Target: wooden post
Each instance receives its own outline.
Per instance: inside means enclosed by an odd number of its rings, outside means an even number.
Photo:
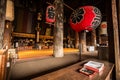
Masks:
[[[0,0],[0,50],[3,46],[3,37],[4,31],[5,21],[5,17],[6,5],[6,0]]]
[[[12,22],[8,21],[5,22],[4,35],[4,41],[3,39],[4,46],[6,43],[6,48],[10,48],[11,46],[11,39],[12,35],[11,37],[12,27]]]
[[[101,44],[101,36],[100,31],[100,27],[97,29],[99,29],[98,32],[98,43]]]
[[[87,52],[86,41],[86,31],[82,31],[79,35],[80,35],[80,43],[82,46],[82,52]]]
[[[6,69],[7,71],[6,67],[7,57],[7,51],[3,50],[0,50],[0,80],[6,80],[6,71],[7,73]]]
[[[77,32],[75,32],[75,48],[79,48],[79,33]]]
[[[54,47],[53,52],[55,57],[63,57],[64,56],[63,49],[63,0],[55,0],[54,5],[55,3],[55,9],[56,17],[55,15],[56,19],[56,20],[54,28]]]
[[[115,59],[116,69],[116,80],[119,80],[120,78],[120,74],[119,76],[120,72],[120,62],[119,64],[120,58],[120,53],[119,48],[120,50],[119,41],[119,36],[118,29],[119,31],[118,27],[118,23],[117,19],[118,21],[117,16],[117,11],[116,4],[116,0],[112,0],[112,12],[113,24],[113,28],[114,32],[113,30],[114,34],[114,47],[115,53],[114,51],[115,55]]]
[[[40,31],[40,26],[39,28],[40,24],[41,23],[38,23],[36,29],[36,43],[39,43],[39,39]]]
[[[92,39],[91,38],[92,42],[92,47],[93,45],[96,49],[96,30],[95,29],[91,31],[91,37]]]

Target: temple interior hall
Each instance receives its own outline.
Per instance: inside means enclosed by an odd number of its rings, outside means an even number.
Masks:
[[[120,34],[120,0],[0,0],[0,80],[120,80],[120,38],[119,40]]]

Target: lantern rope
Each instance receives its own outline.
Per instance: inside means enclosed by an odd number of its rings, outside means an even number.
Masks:
[[[64,2],[63,5],[64,5],[73,11],[75,10],[66,4]],[[46,1],[47,4],[52,5],[51,3],[47,2]]]
[[[70,9],[74,11],[75,10],[66,4],[64,2],[63,5],[64,5]]]
[[[46,2],[47,4],[52,5],[54,4],[49,3],[51,2]]]

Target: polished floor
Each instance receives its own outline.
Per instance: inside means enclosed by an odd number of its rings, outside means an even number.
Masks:
[[[44,57],[46,58],[40,58],[40,59],[38,58],[26,60],[18,60],[14,66],[13,67],[10,74],[10,80],[30,80],[32,78],[48,73],[62,68],[70,65],[83,60],[91,58],[98,58],[98,54],[97,51],[93,51],[95,52],[85,52],[81,54],[81,57],[79,53],[75,53],[65,54],[65,56],[61,58],[56,58],[52,56]]]

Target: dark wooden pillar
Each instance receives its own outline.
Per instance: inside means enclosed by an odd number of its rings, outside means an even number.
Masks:
[[[36,35],[35,33],[36,37],[36,43],[40,43],[39,42],[40,30],[40,26],[39,28],[40,24],[41,23],[37,23],[36,30]]]
[[[96,47],[96,30],[95,29],[91,31],[91,37],[92,39],[91,38],[92,42],[92,46]]]
[[[12,24],[13,23],[9,21],[5,21],[4,36],[3,44],[5,45],[5,43],[7,48],[11,48],[11,43],[12,35],[11,37],[12,30],[12,26],[13,28]]]
[[[6,66],[7,58],[7,51],[5,51],[1,50],[0,55],[0,80],[6,80],[6,74],[7,70]]]
[[[114,40],[114,49],[115,57],[115,61],[116,67],[115,65],[116,71],[116,80],[119,80],[120,78],[120,74],[119,76],[120,72],[120,61],[119,63],[120,59],[120,52],[119,48],[120,50],[119,39],[119,35],[118,22],[117,10],[116,5],[116,0],[112,0],[112,12],[113,26]]]
[[[55,0],[54,4],[55,2],[55,10],[56,16],[56,20],[54,28],[54,48],[53,52],[55,57],[63,57],[64,56],[63,49],[63,0]]]
[[[3,37],[4,31],[5,21],[5,17],[6,5],[6,0],[0,0],[0,50],[3,46]]]
[[[77,32],[75,32],[75,48],[79,48],[79,33]]]
[[[109,57],[109,61],[114,63],[115,62],[115,58],[114,54],[115,56],[114,51],[114,37],[113,32],[113,28],[112,24],[113,26],[112,21],[112,8],[111,10],[112,5],[111,2],[112,0],[108,3],[106,1],[106,17],[108,25],[108,29],[107,27],[108,31],[108,39],[109,51],[109,55],[108,53]],[[111,17],[110,18],[110,16],[111,16]]]
[[[4,34],[5,20],[6,6],[6,0],[0,0],[0,49],[3,48],[4,42],[3,44],[4,39],[2,38],[4,38]],[[6,52],[5,54],[3,50],[1,50],[0,55],[0,80],[6,80],[6,60],[5,62],[6,58],[5,60],[6,56],[5,58]]]
[[[82,52],[87,52],[86,41],[86,31],[81,31],[79,35],[80,35],[80,43],[82,46]]]
[[[120,1],[120,0],[117,0],[117,5],[118,17],[118,25],[120,31]],[[119,33],[119,38],[120,36],[120,32]],[[120,42],[120,38],[119,41]],[[120,44],[120,43],[119,43],[119,44]]]
[[[108,56],[109,54],[109,61],[113,63],[115,63],[115,67],[113,73],[113,79],[118,80],[120,79],[118,79],[119,77],[120,72],[119,74],[120,71],[119,64],[120,64],[119,61],[120,57],[119,53],[120,55],[119,51],[119,47],[120,49],[119,44],[119,33],[118,24],[117,11],[116,4],[116,0],[113,0],[106,2],[107,7],[106,5],[106,11],[107,15],[105,16],[107,16],[108,28],[108,39],[109,51]]]

